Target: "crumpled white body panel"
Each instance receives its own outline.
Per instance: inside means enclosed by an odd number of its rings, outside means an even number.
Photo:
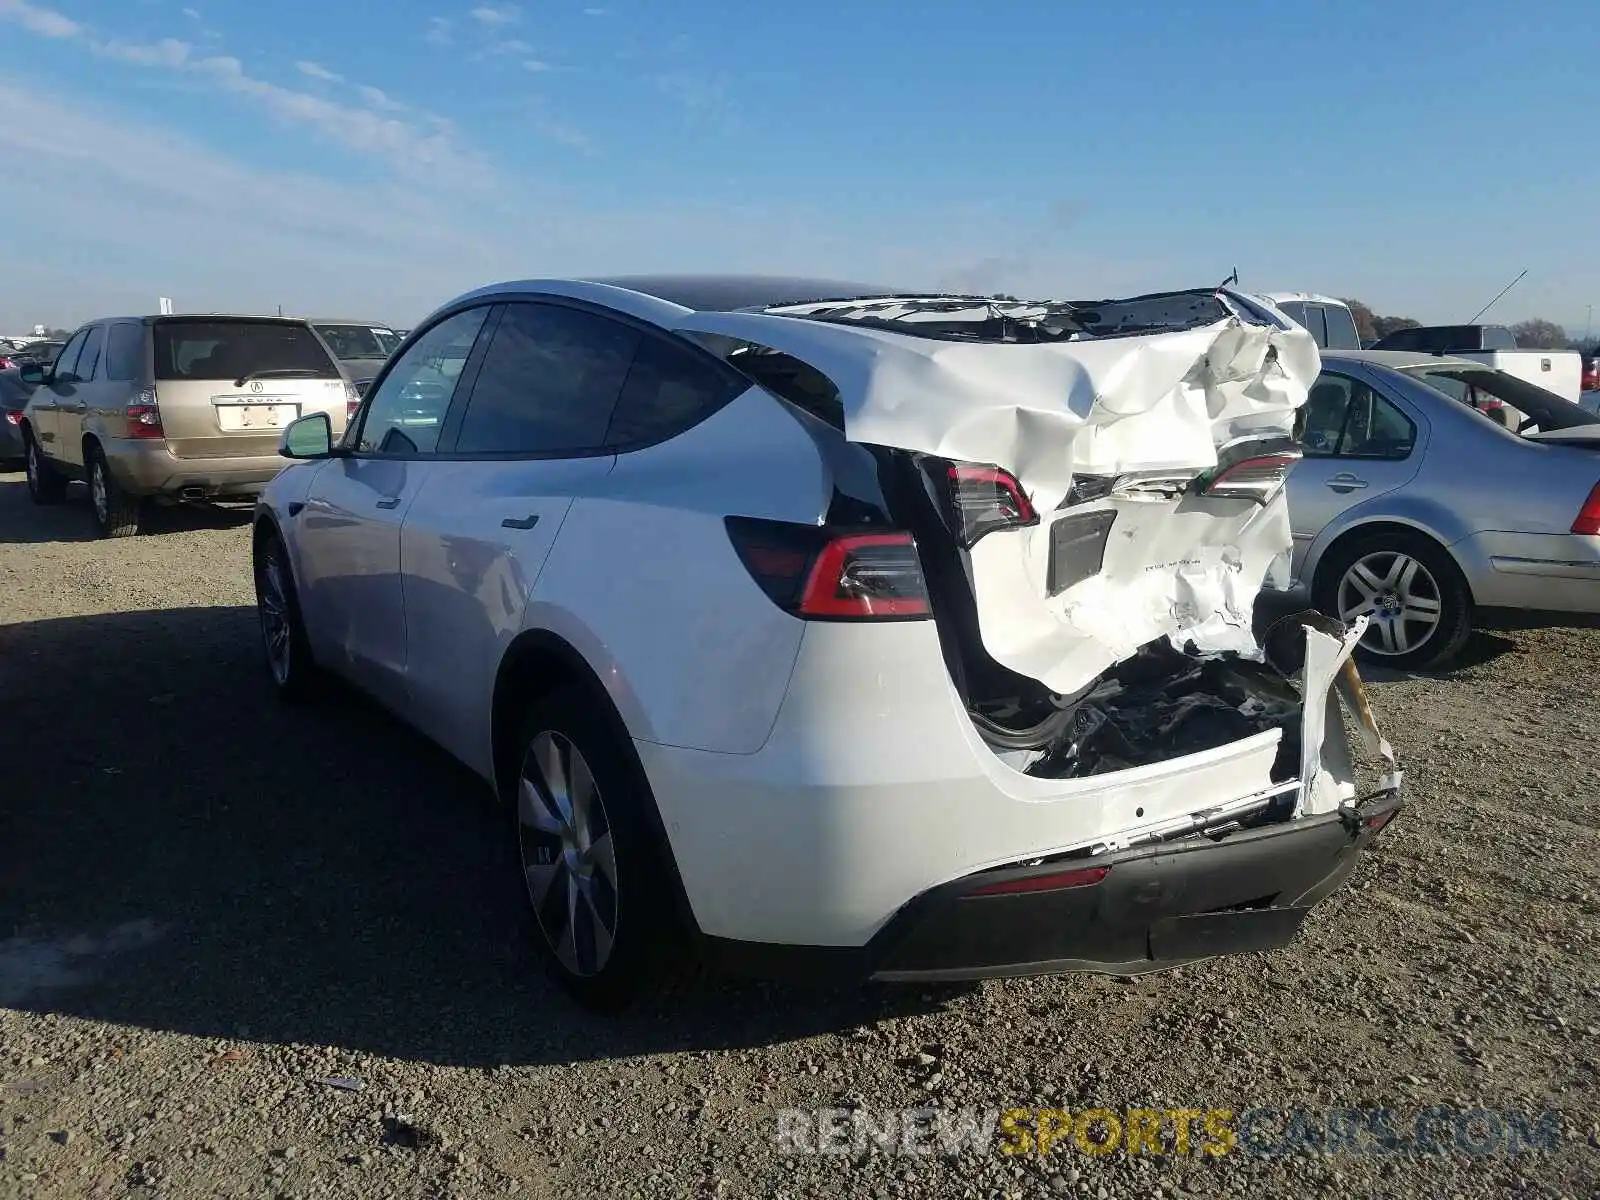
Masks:
[[[679,323],[684,332],[726,336],[781,351],[816,367],[838,387],[849,439],[1006,468],[1019,479],[1042,518],[1037,526],[988,534],[972,550],[974,585],[983,643],[993,659],[1062,693],[1074,693],[1144,644],[1166,635],[1209,652],[1254,650],[1250,611],[1267,571],[1292,545],[1283,493],[1264,508],[1251,501],[1122,499],[1097,502],[1119,509],[1101,572],[1050,598],[1045,587],[1052,524],[1075,476],[1214,468],[1219,447],[1245,434],[1287,434],[1321,366],[1317,346],[1305,330],[1251,324],[1234,317],[1180,332],[1041,344],[1003,344],[948,341],[772,314],[698,313]]]

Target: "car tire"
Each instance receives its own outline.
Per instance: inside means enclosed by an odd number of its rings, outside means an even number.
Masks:
[[[1313,601],[1319,610],[1346,622],[1363,613],[1373,619],[1356,653],[1365,662],[1401,670],[1434,668],[1446,665],[1460,653],[1472,631],[1473,603],[1467,583],[1447,550],[1421,533],[1385,532],[1354,539],[1336,548],[1318,567]]]
[[[257,540],[253,557],[253,569],[264,658],[269,676],[280,699],[290,703],[306,700],[316,693],[323,678],[311,652],[286,548],[276,532],[267,532]]]
[[[40,505],[54,505],[62,502],[66,496],[67,479],[53,468],[39,449],[30,430],[24,434],[25,448],[24,466],[29,495],[34,503]]]
[[[513,795],[519,862],[536,928],[534,938],[539,955],[551,977],[584,1007],[599,1012],[617,1012],[645,995],[661,991],[676,975],[673,966],[685,964],[687,950],[673,897],[671,869],[655,816],[654,798],[630,740],[582,688],[561,687],[534,700],[519,727]]]
[[[100,447],[91,444],[86,451],[91,508],[97,530],[105,538],[116,538],[132,536],[139,534],[144,508],[143,500],[124,491],[117,482]]]

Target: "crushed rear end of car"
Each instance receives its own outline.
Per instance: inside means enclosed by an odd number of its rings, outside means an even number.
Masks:
[[[684,788],[730,844],[774,845],[748,867],[690,862],[691,903],[715,954],[738,966],[907,981],[1086,970],[1133,973],[1284,944],[1399,809],[1401,771],[1375,723],[1351,654],[1364,629],[1308,613],[1286,618],[1257,640],[1254,602],[1265,580],[1287,570],[1290,540],[1283,480],[1300,455],[1290,433],[1320,360],[1310,336],[1239,294],[1211,289],[1088,304],[1000,302],[956,297],[887,297],[688,317],[680,326],[796,409],[833,467],[832,496],[816,530],[731,518],[728,533],[768,597],[808,622],[786,698],[760,752],[695,763],[666,747],[641,750],[671,827]]]

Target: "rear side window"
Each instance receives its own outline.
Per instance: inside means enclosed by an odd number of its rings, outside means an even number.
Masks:
[[[158,380],[232,380],[257,371],[282,372],[304,378],[339,379],[338,369],[309,326],[283,322],[222,320],[163,322],[154,326],[155,375]]]
[[[1320,306],[1312,305],[1306,305],[1304,309],[1304,325],[1311,334],[1319,347],[1327,347],[1328,332],[1324,318],[1324,311]]]
[[[1514,350],[1518,348],[1515,336],[1508,328],[1497,326],[1485,326],[1482,331],[1481,339],[1483,350]]]
[[[1414,447],[1417,430],[1412,421],[1393,404],[1364,383],[1339,375],[1324,373],[1313,386],[1301,414],[1297,436],[1307,456],[1397,460],[1408,458]]]
[[[106,377],[113,381],[131,381],[137,378],[142,366],[142,356],[144,327],[137,324],[122,323],[111,326],[105,353],[106,361]]]
[[[692,351],[656,337],[642,338],[614,411],[604,444],[609,448],[621,448],[657,443],[691,428],[746,390],[746,385],[698,358]]]
[[[553,304],[509,303],[490,342],[467,405],[455,446],[457,452],[538,455],[557,455],[596,451],[602,446],[641,336],[634,329],[607,318]]]
[[[97,326],[90,330],[74,369],[74,374],[78,380],[86,382],[96,379],[103,345],[105,331],[103,327]]]
[[[58,357],[54,365],[55,378],[57,382],[69,382],[76,379],[75,366],[88,334],[88,330],[82,330],[73,335],[68,341]]]
[[[1361,350],[1359,334],[1352,315],[1346,308],[1334,306],[1325,306],[1321,309],[1325,322],[1325,348],[1339,350]]]

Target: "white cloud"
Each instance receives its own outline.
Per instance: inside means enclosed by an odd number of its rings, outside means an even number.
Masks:
[[[309,77],[332,83],[341,83],[345,81],[343,76],[313,61],[300,61],[295,64],[297,69],[303,74]]]
[[[15,23],[37,35],[54,39],[74,39],[84,32],[84,26],[54,10],[33,5],[21,0],[0,0],[0,19]]]
[[[522,55],[531,54],[535,48],[528,42],[518,39],[510,39],[493,43],[490,47],[490,52],[497,55]]]
[[[522,62],[523,68],[531,72],[547,72],[553,70],[552,65],[542,60],[534,59],[530,59]]]
[[[514,5],[495,7],[486,5],[471,9],[470,16],[480,24],[490,27],[500,27],[515,23],[520,20],[520,9]]]
[[[596,17],[608,15],[609,9],[602,7],[590,7],[582,10],[584,15],[592,17]]]
[[[181,10],[184,15],[194,20],[201,20],[201,13],[196,9],[191,7],[187,7]]]
[[[93,49],[97,55],[140,66],[151,67],[182,68],[189,60],[194,47],[189,43],[169,38],[150,44],[137,44],[114,41],[94,44]]]
[[[453,39],[453,21],[447,18],[437,17],[430,17],[429,22],[429,27],[424,39],[430,44],[441,46],[452,44]]]
[[[407,106],[389,96],[383,90],[367,85],[355,85],[355,91],[368,105],[377,110],[391,112],[401,112],[407,110]]]

